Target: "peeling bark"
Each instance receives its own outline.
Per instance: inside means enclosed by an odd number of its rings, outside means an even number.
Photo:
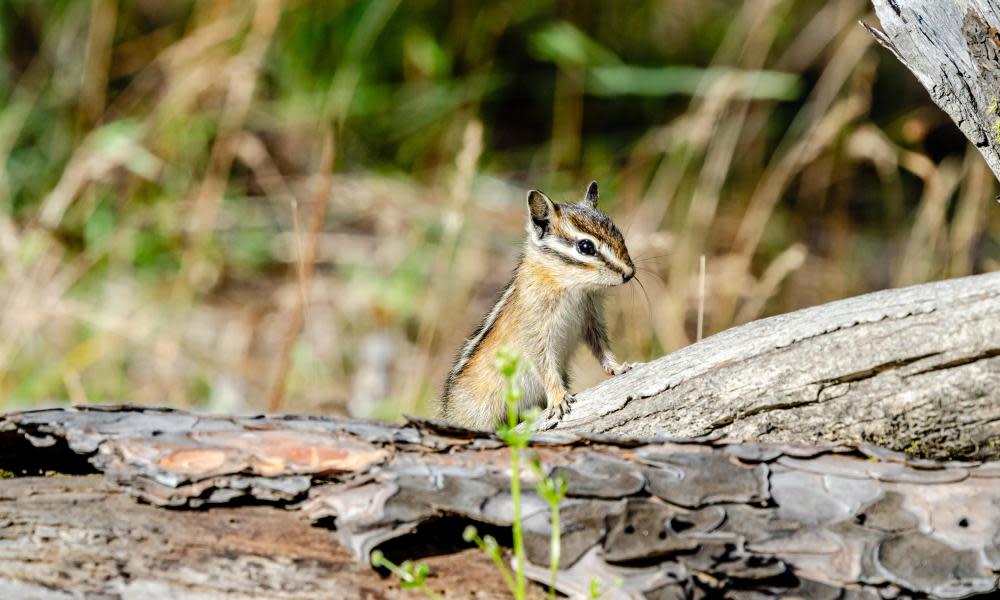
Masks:
[[[0,467],[10,471],[93,471],[101,475],[14,479],[0,485],[0,587],[3,597],[62,597],[71,593],[140,598],[169,595],[210,598],[397,597],[392,579],[380,579],[364,563],[372,549],[381,549],[395,559],[427,558],[435,571],[430,586],[453,597],[498,597],[499,581],[478,552],[464,547],[459,534],[466,523],[502,536],[512,522],[509,450],[494,437],[430,422],[412,422],[403,427],[346,420],[296,417],[218,417],[123,407],[17,413],[0,418]],[[567,495],[561,506],[562,554],[556,587],[570,597],[583,597],[595,577],[608,589],[603,598],[760,597],[959,597],[996,592],[1000,564],[1000,470],[997,463],[933,462],[873,447],[731,444],[717,440],[626,440],[552,432],[538,435],[531,448],[549,473],[567,479]],[[534,475],[527,469],[521,474],[529,578],[548,581],[549,507],[531,491]]]
[[[679,436],[717,435],[739,440],[849,443],[871,443],[928,457],[984,459],[1000,458],[1000,272],[864,295],[762,320],[730,329],[579,393],[568,414],[543,426],[573,432],[595,432],[638,437],[664,434]]]
[[[361,562],[322,528],[314,527],[299,513],[272,506],[222,506],[209,511],[171,511],[141,503],[98,475],[13,478],[0,484],[0,598],[42,600],[72,597],[223,599],[280,598],[390,598],[411,599],[415,597]],[[428,558],[436,574],[432,589],[451,590],[450,598],[467,597],[457,592],[475,585],[480,598],[505,599],[509,597],[491,561],[477,552],[466,550],[454,555]]]

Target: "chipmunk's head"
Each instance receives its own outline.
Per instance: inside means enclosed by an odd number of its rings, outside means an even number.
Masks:
[[[552,270],[557,272],[559,281],[567,287],[601,287],[618,285],[629,281],[635,274],[635,269],[622,235],[611,219],[597,208],[599,196],[597,182],[591,182],[581,202],[570,204],[556,204],[541,192],[533,190],[528,193],[527,199],[529,216],[527,226],[529,249]]]

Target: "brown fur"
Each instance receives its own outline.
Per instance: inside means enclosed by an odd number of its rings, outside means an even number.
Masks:
[[[440,412],[444,419],[473,428],[494,429],[507,414],[502,394],[503,380],[494,367],[495,356],[502,347],[508,347],[520,353],[530,366],[520,377],[523,396],[519,409],[521,413],[532,407],[546,407],[551,410],[564,410],[569,400],[568,362],[579,342],[584,340],[609,374],[623,372],[630,367],[618,363],[610,351],[600,306],[600,296],[604,289],[627,281],[635,272],[622,236],[610,219],[596,208],[596,184],[591,184],[586,200],[578,204],[555,204],[540,192],[530,192],[528,198],[529,214],[525,249],[511,282],[461,351],[446,382]],[[580,239],[591,239],[596,249],[593,255],[584,255],[577,245]]]

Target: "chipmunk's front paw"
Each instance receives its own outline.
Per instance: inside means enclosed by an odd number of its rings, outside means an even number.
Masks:
[[[603,365],[605,373],[609,376],[617,376],[628,372],[635,366],[634,363],[624,363],[610,362]]]
[[[549,419],[553,418],[560,419],[565,415],[569,413],[571,409],[571,403],[575,401],[575,397],[571,394],[565,393],[562,400],[559,404],[553,406],[547,411],[546,418]]]

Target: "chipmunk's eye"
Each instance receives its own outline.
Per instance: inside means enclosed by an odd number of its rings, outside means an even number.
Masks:
[[[595,254],[596,250],[593,242],[587,239],[582,239],[578,241],[577,246],[578,251],[582,254],[591,256]]]

